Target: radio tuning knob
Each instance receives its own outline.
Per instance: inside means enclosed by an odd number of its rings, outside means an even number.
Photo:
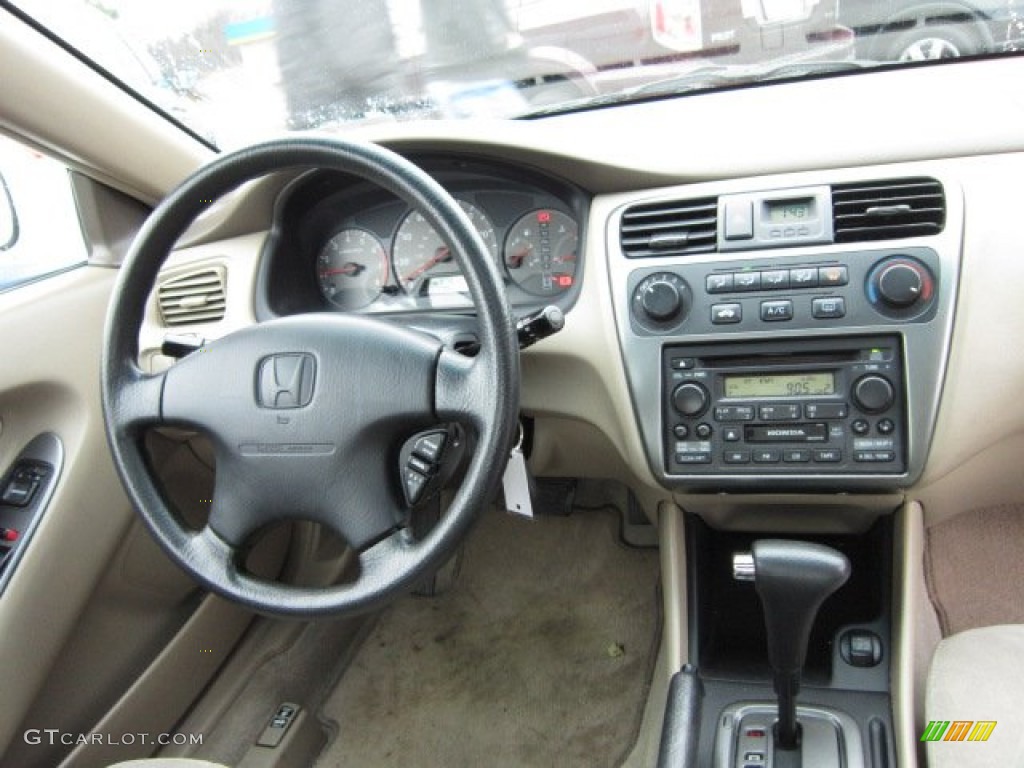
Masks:
[[[867,413],[879,413],[886,410],[892,405],[894,397],[894,391],[891,383],[884,377],[873,374],[868,374],[858,379],[853,386],[852,397],[854,401],[861,410]]]
[[[674,407],[681,415],[689,417],[696,417],[703,413],[708,405],[709,397],[706,388],[700,384],[691,381],[680,384],[674,391],[672,397]]]

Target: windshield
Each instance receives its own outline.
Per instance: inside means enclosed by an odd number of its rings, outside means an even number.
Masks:
[[[961,57],[1012,53],[1024,48],[1024,0],[938,0],[923,5],[916,0],[385,0],[177,0],[171,4],[143,0],[17,0],[14,4],[141,96],[219,147],[233,146],[289,130],[335,130],[350,124],[428,118],[516,117],[571,110],[673,94],[855,70],[879,64],[930,62],[946,63]]]

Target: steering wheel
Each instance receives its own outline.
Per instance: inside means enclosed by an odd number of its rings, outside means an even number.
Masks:
[[[106,430],[116,468],[135,508],[167,554],[209,590],[263,614],[300,617],[367,611],[410,589],[452,552],[480,511],[494,496],[511,447],[518,414],[519,358],[514,322],[496,265],[462,209],[436,181],[407,160],[377,145],[324,137],[279,139],[220,156],[188,178],[156,208],[136,237],[114,287],[105,327],[101,390]],[[139,334],[148,298],[164,259],[193,220],[215,200],[244,182],[293,166],[339,170],[373,182],[416,208],[452,247],[476,306],[481,351],[473,358],[463,356],[430,335],[358,315],[320,313],[273,319],[214,340],[161,373],[149,374],[139,368]],[[322,588],[303,588],[260,579],[245,570],[242,563],[253,534],[277,521],[313,520],[341,535],[358,554],[361,568],[355,582]],[[399,460],[400,447],[410,437],[436,424],[459,422],[476,436],[476,447],[449,510],[426,536],[416,541],[408,531]],[[141,443],[147,429],[162,424],[183,426],[206,434],[216,454],[215,488],[206,525],[198,531],[185,526],[157,488]]]

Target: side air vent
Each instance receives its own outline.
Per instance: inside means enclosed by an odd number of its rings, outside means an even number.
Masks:
[[[627,209],[622,216],[620,234],[622,251],[627,258],[647,258],[672,255],[686,255],[712,252],[716,251],[717,235],[717,197],[691,200],[664,202],[636,205]]]
[[[945,203],[942,185],[935,179],[925,177],[835,185],[831,187],[833,206],[834,238],[837,243],[888,239],[935,235],[942,231],[945,221]]]
[[[225,294],[225,271],[222,266],[202,269],[177,276],[164,281],[159,285],[158,298],[160,309],[165,325],[172,326],[220,321],[224,316],[226,299]]]

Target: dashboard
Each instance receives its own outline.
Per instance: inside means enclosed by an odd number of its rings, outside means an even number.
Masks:
[[[258,292],[263,318],[312,311],[339,311],[372,314],[467,310],[472,306],[466,282],[452,251],[419,211],[376,187],[342,173],[319,170],[300,176],[283,191],[275,214],[274,235],[267,240]],[[578,293],[583,250],[581,224],[586,219],[587,197],[579,188],[537,172],[487,161],[426,156],[410,158],[433,175],[458,201],[503,279],[512,306],[526,310],[553,304],[567,311]]]
[[[941,516],[999,488],[1018,433],[1024,434],[1024,414],[1006,382],[1024,373],[1015,349],[1017,291],[1024,263],[1011,257],[1020,234],[1005,202],[1017,193],[1010,180],[1022,161],[1010,126],[1024,107],[1012,99],[995,102],[970,86],[980,74],[1009,88],[1017,73],[1011,62],[985,62],[974,67],[909,70],[845,79],[842,92],[796,84],[693,100],[674,100],[488,128],[462,124],[377,126],[354,135],[389,147],[420,165],[473,211],[482,239],[490,245],[518,316],[553,302],[565,311],[565,328],[522,354],[521,407],[534,428],[530,468],[539,476],[621,478],[651,506],[667,495],[703,512],[716,499],[802,494],[801,505],[850,492],[887,508],[911,488]],[[446,258],[411,274],[440,254],[426,236],[407,262],[396,240],[410,214],[408,206],[349,176],[306,169],[263,180],[225,201],[171,257],[161,284],[210,266],[227,270],[224,319],[194,323],[188,330],[210,339],[260,320],[306,312],[356,312],[419,324],[422,318],[471,320],[472,308]],[[506,264],[522,216],[547,210],[569,215],[578,230],[572,285],[548,296],[529,291]],[[930,230],[852,236],[835,227],[837,211],[858,187],[915,184],[925,178],[941,192],[940,221]],[[365,229],[373,239],[382,288],[349,304],[327,297],[320,259],[332,238],[347,229]],[[997,133],[978,145],[975,123],[965,118],[948,129],[968,149],[952,154],[948,140],[912,129],[912,115],[945,94],[960,74],[957,92],[999,115]],[[712,231],[680,252],[672,237],[647,236],[657,247],[637,250],[632,227],[680,204],[704,206]],[[767,120],[750,142],[742,120],[752,109],[764,115],[780,96],[797,100],[812,89],[817,107],[838,116],[827,131],[809,131],[795,144],[787,120]],[[895,81],[886,108],[907,118],[866,127],[857,105],[872,102],[878,80]],[[157,368],[161,342],[171,328],[155,302],[141,344],[146,364]],[[883,202],[870,204],[882,218],[900,212]],[[958,484],[967,468],[987,482]],[[737,223],[736,210],[757,214]],[[672,366],[695,362],[692,373]]]

